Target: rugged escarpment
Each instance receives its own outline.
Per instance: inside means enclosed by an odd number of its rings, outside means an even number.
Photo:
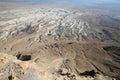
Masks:
[[[105,80],[120,79],[120,67],[119,63],[120,55],[120,27],[119,20],[114,19],[107,15],[102,15],[90,12],[86,10],[83,11],[79,10],[55,8],[25,8],[23,9],[6,10],[0,12],[0,53],[1,51],[0,58],[0,79],[3,80]]]

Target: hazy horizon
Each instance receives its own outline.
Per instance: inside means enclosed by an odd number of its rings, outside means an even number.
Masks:
[[[52,4],[56,3],[61,4],[68,3],[73,4],[79,6],[79,5],[82,6],[95,8],[100,9],[108,10],[112,12],[116,12],[117,13],[118,12],[119,14],[120,10],[120,5],[119,7],[120,3],[120,0],[59,0],[61,1],[55,0],[33,0],[35,1],[31,0],[0,0],[0,2],[19,2],[17,3],[21,2],[25,3],[23,2],[27,2],[30,3],[28,2],[33,3],[48,3]]]

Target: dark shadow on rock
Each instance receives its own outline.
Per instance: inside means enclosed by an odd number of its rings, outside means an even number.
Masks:
[[[82,73],[79,73],[80,76],[85,76],[85,77],[89,76],[93,77],[97,76],[95,75],[99,73],[97,72],[96,72],[93,70],[89,71],[86,71]]]
[[[24,61],[28,61],[31,60],[32,56],[31,58],[31,55],[23,55],[19,53],[19,54],[16,55],[17,59]]]

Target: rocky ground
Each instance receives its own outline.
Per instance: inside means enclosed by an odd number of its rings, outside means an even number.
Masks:
[[[120,78],[120,45],[119,47],[120,41],[120,20],[109,15],[108,15],[85,9],[63,8],[47,8],[35,7],[31,8],[27,7],[23,8],[24,7],[20,8],[0,11],[0,67],[0,80],[119,80]]]

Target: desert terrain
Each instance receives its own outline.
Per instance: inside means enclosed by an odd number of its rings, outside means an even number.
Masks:
[[[120,80],[120,19],[113,16],[106,12],[102,12],[98,10],[87,9],[82,7],[82,8],[71,7],[69,6],[67,7],[62,5],[54,6],[37,5],[31,4],[32,6],[23,4],[9,3],[1,3],[0,14],[0,80]],[[5,4],[8,5],[10,6],[5,6]]]

